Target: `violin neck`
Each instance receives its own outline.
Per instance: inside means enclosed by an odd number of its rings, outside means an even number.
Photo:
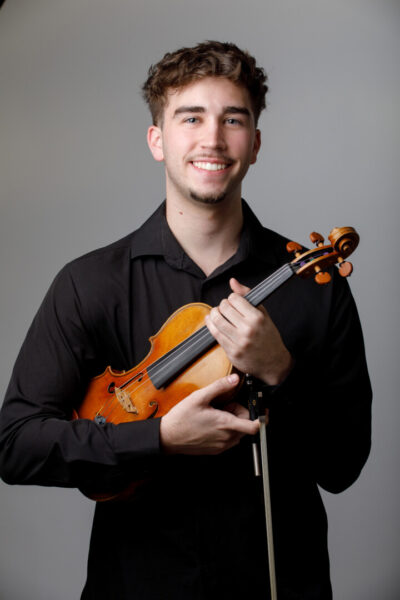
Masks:
[[[291,263],[285,264],[267,278],[254,287],[245,297],[248,302],[254,306],[258,306],[260,304],[278,288],[295,274]]]
[[[165,386],[184,370],[193,362],[200,357],[213,346],[217,343],[205,325],[197,331],[164,355],[147,368],[147,372],[154,386],[159,389]],[[258,306],[262,302],[278,288],[295,274],[292,264],[288,263],[281,267],[270,276],[261,282],[250,291],[245,297],[247,301],[254,306]]]

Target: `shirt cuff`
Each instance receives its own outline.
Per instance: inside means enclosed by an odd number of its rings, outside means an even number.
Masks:
[[[151,458],[161,454],[160,443],[160,418],[119,424],[114,426],[113,431],[113,440],[112,438],[113,449],[119,460],[123,462],[129,462],[139,459]]]

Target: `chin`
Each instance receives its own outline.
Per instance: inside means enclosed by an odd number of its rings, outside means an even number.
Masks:
[[[223,192],[218,195],[200,195],[195,192],[191,191],[190,192],[190,198],[195,201],[204,204],[216,204],[220,203],[226,198],[227,194],[226,192]]]

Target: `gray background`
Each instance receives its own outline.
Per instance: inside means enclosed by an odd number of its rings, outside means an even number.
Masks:
[[[52,278],[67,260],[126,235],[154,210],[164,195],[163,167],[153,162],[144,141],[149,118],[139,92],[148,67],[168,50],[207,39],[231,40],[253,52],[270,75],[269,111],[262,117],[263,145],[258,161],[246,179],[243,193],[265,224],[303,243],[312,229],[327,234],[334,225],[354,225],[361,233],[361,244],[354,258],[355,271],[351,283],[363,324],[375,397],[372,455],[358,482],[339,496],[324,495],[330,523],[329,537],[335,600],[394,600],[400,597],[399,538],[398,422],[400,417],[398,351],[399,289],[397,227],[398,223],[400,79],[399,75],[400,5],[396,1],[230,0],[68,0],[7,0],[0,11],[0,273],[1,277],[0,316],[0,392],[4,393],[22,339]],[[11,487],[0,483],[0,596],[2,600],[69,600],[78,598],[84,581],[93,505],[75,490]]]

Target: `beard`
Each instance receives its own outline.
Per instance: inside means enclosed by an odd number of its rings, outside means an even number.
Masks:
[[[195,192],[191,190],[189,190],[190,198],[196,201],[197,202],[204,204],[216,204],[220,203],[226,198],[227,194],[227,192],[225,191],[216,196],[207,196],[205,195],[201,196]]]

